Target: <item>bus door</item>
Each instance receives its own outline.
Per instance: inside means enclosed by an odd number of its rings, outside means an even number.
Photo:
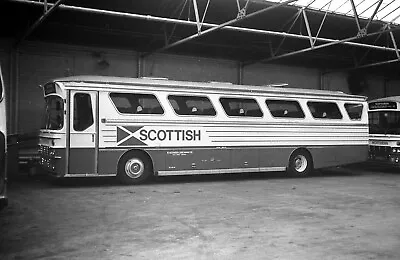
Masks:
[[[68,173],[73,174],[97,174],[98,144],[98,92],[94,91],[77,91],[71,90],[69,97],[70,102],[69,111],[69,138],[68,145],[69,157]]]

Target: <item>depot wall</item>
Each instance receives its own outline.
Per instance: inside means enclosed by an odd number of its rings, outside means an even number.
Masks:
[[[26,42],[17,49],[13,49],[11,40],[0,40],[0,59],[8,88],[8,104],[10,120],[9,133],[27,133],[37,131],[41,126],[42,122],[43,100],[41,90],[38,86],[47,82],[52,78],[86,74],[134,77],[142,76],[157,77],[164,77],[176,80],[205,81],[225,81],[239,84],[260,85],[275,83],[287,83],[292,87],[315,89],[339,90],[349,93],[346,79],[347,73],[338,73],[322,74],[319,69],[315,69],[282,65],[260,65],[256,64],[240,68],[239,62],[235,61],[186,56],[157,54],[140,59],[138,53],[133,51],[100,48],[36,42]],[[390,93],[397,93],[395,87],[398,83],[387,82],[379,78],[371,78],[369,86],[363,94],[373,98],[385,96],[386,86],[389,86]]]

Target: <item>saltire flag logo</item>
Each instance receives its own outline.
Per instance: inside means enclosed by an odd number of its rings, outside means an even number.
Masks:
[[[134,134],[138,131],[144,127],[142,126],[117,126],[117,146],[129,146],[142,145],[146,145],[146,144],[135,137]]]

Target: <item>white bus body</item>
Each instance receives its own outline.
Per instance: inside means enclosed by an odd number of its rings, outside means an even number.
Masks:
[[[41,165],[53,175],[60,177],[117,175],[123,183],[140,183],[152,175],[170,175],[281,171],[287,171],[296,176],[304,176],[312,169],[346,164],[368,160],[368,126],[366,97],[345,94],[341,92],[265,86],[246,86],[213,82],[207,83],[176,81],[164,79],[106,77],[97,76],[78,76],[54,80],[43,87],[46,104],[46,126],[40,134]]]
[[[372,162],[392,165],[395,166],[400,166],[400,96],[394,96],[368,101],[369,109],[369,129],[370,137],[369,160]]]
[[[7,192],[7,130],[6,109],[6,104],[5,87],[3,78],[2,74],[1,65],[0,66],[0,209],[7,205],[8,201]]]

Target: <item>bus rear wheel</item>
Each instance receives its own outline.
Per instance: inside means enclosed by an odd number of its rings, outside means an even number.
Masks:
[[[127,153],[121,157],[119,162],[118,167],[117,177],[120,182],[124,184],[139,184],[145,182],[152,174],[152,169],[150,160],[145,156],[141,154],[133,153]]]
[[[289,175],[293,177],[305,177],[309,175],[309,174],[313,169],[313,164],[311,156],[306,150],[298,150],[294,152],[293,153],[290,157],[287,171],[288,171]]]

